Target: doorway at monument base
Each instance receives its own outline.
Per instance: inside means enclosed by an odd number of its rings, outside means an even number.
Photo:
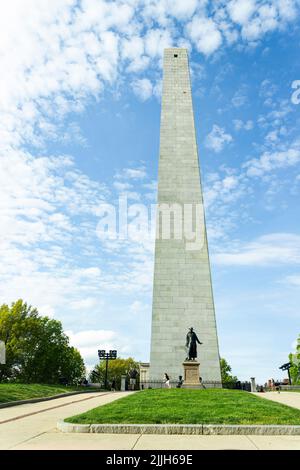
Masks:
[[[199,368],[200,364],[198,361],[194,360],[189,360],[191,361],[185,361],[183,362],[184,374],[184,378],[182,386],[182,388],[186,388],[199,389],[204,388],[201,382],[200,381],[200,377]]]

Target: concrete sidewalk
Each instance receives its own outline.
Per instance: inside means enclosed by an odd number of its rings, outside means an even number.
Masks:
[[[279,392],[281,393],[276,392],[254,393],[253,394],[262,398],[268,399],[285,405],[299,409],[300,409],[300,393],[296,392],[285,392]]]
[[[104,392],[97,394],[93,393],[82,396],[65,397],[49,402],[21,405],[14,408],[8,408],[0,410],[0,449],[23,450],[157,450],[191,450],[195,449],[212,450],[232,449],[249,450],[266,449],[275,450],[300,450],[300,436],[230,436],[160,435],[124,434],[67,434],[61,433],[56,429],[57,421],[126,396],[133,392]]]
[[[12,450],[131,450],[135,451],[144,450],[256,450],[300,450],[300,436],[197,436],[167,435],[109,434],[62,434],[53,429],[49,431],[33,437],[28,440],[11,447]]]
[[[97,393],[93,392],[82,395],[78,395],[60,398],[49,402],[45,402],[21,405],[10,408],[5,408],[0,410],[0,449],[11,449],[23,445],[28,442],[29,443],[37,437],[48,433],[53,434],[57,433],[56,428],[57,421],[73,415],[85,412],[92,408],[108,403],[125,396],[133,392],[105,392]]]

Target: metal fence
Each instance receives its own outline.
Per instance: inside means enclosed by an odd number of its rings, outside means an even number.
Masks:
[[[288,391],[299,390],[300,392],[300,385],[295,385],[277,384],[273,385],[275,386],[269,387],[264,387],[264,390],[267,391],[277,391],[275,390]]]
[[[208,381],[199,382],[200,387],[203,389],[221,388],[230,389],[240,390],[251,391],[251,386],[250,382],[239,382],[241,381],[233,382],[226,382]],[[181,384],[177,381],[170,380],[168,388],[165,382],[161,381],[140,381],[140,390],[147,389],[151,389],[174,388],[181,388]]]
[[[300,385],[281,385],[281,389],[284,390],[300,390]]]

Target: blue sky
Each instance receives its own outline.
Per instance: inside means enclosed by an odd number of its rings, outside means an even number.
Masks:
[[[22,298],[46,314],[61,320],[72,341],[81,351],[89,368],[96,364],[98,348],[116,348],[122,356],[132,356],[140,360],[149,360],[153,258],[153,242],[149,240],[100,240],[96,232],[102,202],[116,204],[119,194],[127,193],[129,203],[155,204],[158,161],[160,105],[163,48],[173,46],[189,48],[196,126],[205,202],[220,350],[241,380],[255,375],[260,382],[281,376],[278,366],[285,363],[299,333],[300,241],[299,203],[300,177],[299,100],[295,81],[300,80],[299,49],[300,41],[299,14],[300,1],[294,0],[170,1],[135,0],[108,2],[97,0],[12,0],[1,2],[0,33],[0,136],[1,266],[0,301],[6,303]]]

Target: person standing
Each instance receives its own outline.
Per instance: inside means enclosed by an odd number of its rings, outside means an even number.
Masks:
[[[179,378],[178,383],[176,387],[177,388],[181,388],[183,383],[182,377],[180,374]]]
[[[170,379],[167,373],[165,373],[164,376],[165,384],[166,388],[170,388]]]

